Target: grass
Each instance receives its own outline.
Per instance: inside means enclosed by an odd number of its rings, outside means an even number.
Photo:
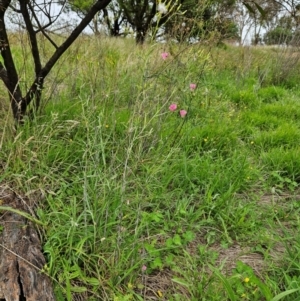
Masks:
[[[281,82],[273,73],[280,50],[227,47],[223,48],[190,45],[154,44],[137,47],[128,39],[94,39],[83,37],[68,52],[49,77],[44,92],[44,110],[31,122],[27,122],[12,135],[11,118],[7,113],[8,107],[2,107],[0,158],[2,167],[1,182],[7,183],[15,190],[35,200],[37,204],[36,217],[43,226],[39,226],[47,263],[43,270],[53,278],[57,300],[234,300],[295,300],[300,297],[299,282],[299,197],[300,165],[299,155],[300,127],[299,95],[296,91],[294,71]],[[16,53],[20,70],[27,70],[23,85],[30,81],[30,67],[21,61],[20,51]],[[164,61],[159,54],[165,50],[171,55]],[[172,113],[168,108],[173,103],[177,103],[178,110]],[[179,114],[180,108],[189,111],[183,119]],[[197,83],[197,89],[190,92],[189,83]],[[50,55],[45,46],[45,58]]]

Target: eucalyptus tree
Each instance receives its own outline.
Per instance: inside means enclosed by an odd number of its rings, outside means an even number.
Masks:
[[[168,0],[165,2],[159,2],[156,0],[112,0],[111,2],[102,12],[97,20],[104,26],[104,30],[111,36],[125,35],[129,28],[134,35],[137,44],[143,44],[149,31],[152,30],[155,32],[165,23],[178,7],[179,0]],[[76,12],[80,17],[85,15],[86,11],[85,7],[94,0],[69,0],[67,2],[66,9]],[[96,32],[94,24],[93,26],[93,31]]]
[[[273,43],[281,38],[281,42],[287,41],[291,40],[293,31],[297,32],[300,24],[300,0],[257,0],[253,1],[248,1],[244,2],[248,9],[247,13],[252,21],[251,25],[251,29],[253,33],[253,43],[256,44],[262,41],[262,32],[268,32],[264,36],[264,42],[269,43]],[[292,26],[293,30],[288,28]]]
[[[281,2],[273,1],[278,7],[278,11],[276,17],[274,17],[272,24],[273,26],[268,27],[266,32],[264,36],[264,42],[267,44],[288,45],[299,46],[300,42],[300,1],[285,1]]]
[[[274,37],[274,35],[278,37],[278,32],[282,32],[288,42],[287,44],[298,46],[300,45],[300,0],[283,0],[279,1],[277,0],[273,0],[276,4],[282,8],[280,12],[279,18],[276,27],[271,35]],[[281,38],[281,41],[285,40]]]
[[[292,18],[289,16],[282,16],[278,21],[276,24],[275,28],[270,28],[264,35],[264,42],[268,45],[289,45],[293,40],[293,33]]]
[[[285,15],[289,15],[292,18],[295,23],[295,24],[297,27],[300,23],[300,0],[270,0],[268,1],[272,1],[282,8],[281,13],[282,11]]]
[[[236,13],[235,8],[240,7],[245,14],[238,16],[243,19],[244,16],[248,18],[247,22],[254,19],[257,23],[258,18],[262,19],[264,15],[264,11],[259,0],[160,0],[113,0],[99,15],[98,20],[105,29],[104,31],[113,36],[124,34],[129,27],[135,38],[137,44],[143,44],[148,34],[151,34],[152,38],[158,33],[165,39],[169,37],[181,41],[186,41],[192,38],[194,39],[205,38],[212,32],[217,33],[220,38],[238,38],[239,34],[239,24],[236,23]],[[95,0],[67,0],[67,8],[74,11],[80,16],[84,16],[86,12],[86,7]],[[97,32],[96,28],[94,23],[93,28],[94,32]],[[244,22],[244,20],[239,20],[240,24]]]
[[[213,33],[217,33],[218,38],[228,38],[233,36],[237,37],[237,27],[232,21],[232,8],[236,0],[180,0],[179,4],[180,4],[179,8],[174,16],[168,20],[164,26],[167,35],[179,41],[195,40],[200,39],[205,39]]]
[[[136,44],[143,44],[145,40],[146,35],[151,25],[151,23],[157,11],[157,0],[117,0],[127,21],[132,27],[135,32],[136,36]]]
[[[0,62],[0,77],[7,88],[14,118],[17,122],[21,121],[28,110],[29,105],[33,102],[33,110],[38,110],[40,106],[41,96],[45,78],[63,54],[72,44],[93,19],[95,15],[109,4],[112,0],[103,0],[93,1],[93,4],[87,7],[87,13],[75,27],[62,43],[58,44],[49,33],[49,29],[60,20],[63,6],[59,11],[53,9],[53,5],[59,2],[44,0],[0,0],[0,48],[2,59]],[[28,89],[22,91],[19,81],[19,76],[10,44],[10,38],[8,32],[8,16],[14,12],[19,18],[23,30],[27,33],[30,43],[30,52],[34,67],[34,73],[31,84]],[[53,47],[53,51],[52,55],[44,65],[42,62],[40,53],[39,36],[41,35],[45,37]],[[29,59],[24,56],[24,61]],[[67,5],[66,1],[61,4]]]
[[[123,14],[120,5],[117,0],[112,0],[112,2],[104,9],[103,10],[103,24],[107,26],[107,30],[110,36],[117,36],[126,35],[126,30],[128,26],[127,22],[128,23]]]

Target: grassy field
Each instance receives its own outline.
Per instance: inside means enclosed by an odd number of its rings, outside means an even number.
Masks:
[[[111,300],[115,301],[136,300],[205,300],[209,301],[240,300],[300,300],[300,191],[300,100],[299,79],[300,56],[296,49],[287,49],[167,44],[156,44],[136,47],[132,41],[119,39],[93,39],[83,36],[68,52],[49,76],[44,91],[44,106],[42,111],[31,123],[27,122],[14,133],[5,98],[1,99],[0,183],[8,185],[18,193],[34,200],[37,205],[36,216],[45,226],[39,227],[47,263],[43,270],[53,278],[57,300]],[[20,59],[23,52],[16,40],[14,51],[21,74],[21,83],[24,87],[29,84],[33,67]],[[49,47],[45,46],[43,53],[44,59],[50,55]]]

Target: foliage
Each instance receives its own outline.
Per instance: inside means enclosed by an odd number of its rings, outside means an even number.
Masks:
[[[293,34],[291,30],[284,28],[280,27],[276,27],[276,28],[269,31],[264,35],[264,42],[268,45],[276,45],[289,44],[293,37]]]
[[[221,1],[217,0],[213,1],[199,0],[188,0],[186,1],[181,1],[178,13],[168,20],[164,26],[165,32],[167,35],[179,41],[188,41],[192,39],[198,40],[207,38],[213,34],[218,34],[218,38],[222,39],[237,38],[237,26],[228,18],[228,14],[230,14],[230,9],[234,6],[234,1],[229,0],[227,1]]]
[[[114,0],[104,9],[102,14],[100,14],[94,19],[92,28],[95,33],[99,33],[100,24],[104,33],[108,33],[115,36],[122,35],[127,35],[129,32],[134,35],[137,43],[141,44],[145,42],[147,36],[153,38],[167,39],[169,38],[188,42],[206,39],[213,37],[217,40],[230,39],[240,39],[239,34],[239,26],[233,16],[239,8],[239,5],[254,14],[255,18],[266,14],[264,9],[255,1],[250,4],[246,1],[242,1],[228,0],[224,1],[216,0],[181,0],[159,1],[147,0],[142,2],[134,0]],[[86,16],[86,9],[91,2],[86,0],[67,1],[67,9],[74,11],[81,17]]]
[[[82,36],[67,50],[64,61],[55,66],[45,83],[44,98],[50,100],[42,113],[31,121],[26,120],[13,137],[8,131],[9,117],[2,111],[1,126],[0,161],[3,167],[1,181],[8,183],[20,194],[24,193],[37,204],[36,215],[32,220],[39,226],[47,262],[42,271],[53,277],[58,300],[149,300],[153,299],[172,300],[294,300],[299,296],[299,234],[299,164],[300,119],[299,92],[297,88],[290,89],[281,81],[275,86],[265,81],[261,86],[261,74],[273,72],[270,68],[278,58],[276,48],[210,47],[199,44],[154,44],[137,47],[132,39],[101,39]],[[22,67],[22,49],[30,49],[27,43],[21,48],[18,40],[11,38],[18,61]]]
[[[293,28],[292,19],[291,17],[284,16],[282,17],[281,17],[277,23],[276,27],[272,28],[265,33],[264,38],[264,42],[268,45],[287,45],[291,44],[292,41],[295,41],[296,37],[295,36],[296,32]]]
[[[152,21],[154,17],[157,13],[157,0],[148,0],[143,2],[136,0],[120,0],[118,2],[128,23],[132,26],[136,34],[136,40],[137,44],[143,44],[145,40],[146,35],[151,25]]]

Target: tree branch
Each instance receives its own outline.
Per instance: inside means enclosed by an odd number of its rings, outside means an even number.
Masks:
[[[35,68],[35,75],[37,76],[41,70],[42,66],[41,65],[40,57],[37,40],[35,31],[34,30],[27,7],[27,1],[20,1],[21,12],[24,20],[29,37],[31,46],[32,57],[33,57]]]
[[[26,107],[29,105],[32,100],[34,95],[38,89],[40,89],[44,79],[49,73],[55,64],[62,55],[70,46],[76,39],[84,29],[92,20],[96,13],[106,7],[112,0],[98,0],[91,8],[90,10],[61,46],[58,47],[52,56],[46,64],[41,70],[31,86],[24,99]],[[24,113],[26,112],[21,112]]]
[[[19,84],[18,76],[16,68],[13,59],[10,47],[6,29],[4,18],[5,13],[9,6],[12,0],[0,1],[0,42],[1,54],[3,58],[6,71],[5,77],[2,76],[1,78],[6,86],[9,92],[10,96],[12,110],[15,117],[19,115],[20,110],[22,110],[21,105],[22,107],[22,96]],[[1,63],[2,67],[2,73],[3,71],[3,66]],[[5,80],[2,79],[6,78]]]
[[[56,44],[49,36],[45,31],[45,28],[41,26],[41,25],[32,6],[29,1],[28,5],[31,11],[32,15],[36,22],[38,27],[38,30],[36,32],[37,34],[40,30],[42,33],[55,48],[57,49],[58,47]]]
[[[37,40],[36,33],[34,30],[33,25],[30,19],[30,17],[27,6],[27,1],[20,1],[20,5],[21,11],[26,27],[27,32],[29,36],[31,47],[32,58],[33,58],[35,69],[35,76],[37,77],[40,72],[42,68]],[[42,84],[43,84],[41,81],[40,85],[40,89],[37,89],[35,93],[35,108],[37,111],[40,105],[41,94]]]

